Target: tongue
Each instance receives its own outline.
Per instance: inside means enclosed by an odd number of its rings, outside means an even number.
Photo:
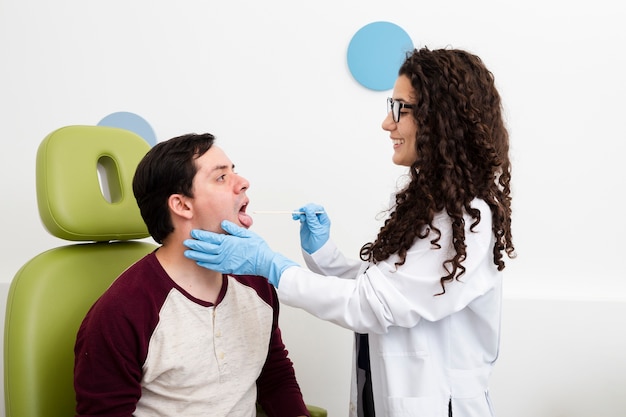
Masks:
[[[244,212],[239,212],[238,217],[238,218],[240,222],[245,228],[249,228],[253,224],[253,220],[249,215]]]

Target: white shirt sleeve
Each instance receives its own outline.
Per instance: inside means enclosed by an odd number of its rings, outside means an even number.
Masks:
[[[463,264],[467,270],[460,279],[446,283],[445,294],[437,295],[442,292],[440,278],[447,274],[443,266],[444,261],[452,257],[451,228],[449,217],[441,213],[435,220],[435,225],[441,232],[439,249],[431,244],[433,234],[425,239],[418,239],[408,252],[404,264],[396,267],[395,263],[399,258],[395,255],[377,265],[347,260],[330,240],[313,255],[305,255],[305,261],[310,269],[296,267],[287,269],[281,277],[278,292],[281,301],[290,306],[301,308],[320,318],[360,333],[386,333],[390,326],[413,327],[422,319],[437,321],[464,308],[474,300],[494,287],[498,280],[498,272],[493,260],[492,250],[494,241],[490,208],[481,200],[476,200],[472,205],[481,211],[481,222],[473,231],[469,231],[473,221],[467,214],[465,218],[465,242],[467,246],[467,257]]]

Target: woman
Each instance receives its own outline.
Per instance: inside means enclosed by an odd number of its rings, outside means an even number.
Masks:
[[[493,415],[488,394],[488,379],[499,352],[502,272],[505,266],[504,255],[514,257],[511,228],[510,163],[508,153],[508,134],[503,121],[500,97],[494,85],[494,78],[478,57],[463,50],[422,48],[410,54],[401,67],[382,127],[389,132],[394,148],[393,163],[409,167],[410,183],[395,195],[395,203],[376,239],[361,248],[361,261],[351,261],[344,257],[329,238],[330,221],[320,205],[309,204],[300,209],[301,237],[304,258],[310,271],[272,251],[259,236],[225,221],[222,226],[228,236],[194,230],[187,255],[207,268],[235,274],[250,273],[265,276],[277,287],[281,302],[301,308],[322,319],[331,321],[358,333],[350,416],[475,417]]]

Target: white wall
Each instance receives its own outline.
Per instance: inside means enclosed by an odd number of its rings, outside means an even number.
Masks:
[[[533,299],[509,297],[505,300],[503,311],[503,330],[500,357],[491,380],[491,393],[497,415],[504,417],[606,417],[626,415],[626,397],[624,393],[626,385],[626,334],[623,330],[626,313],[626,303],[622,301],[575,300],[540,298]]]
[[[623,121],[626,110],[626,67],[624,13],[613,0],[582,2],[534,0],[511,2],[481,0],[405,1],[342,0],[309,2],[282,0],[253,1],[73,0],[0,0],[0,141],[1,212],[0,283],[7,285],[21,265],[38,253],[64,242],[49,236],[40,223],[35,202],[34,165],[37,144],[53,129],[72,124],[96,124],[109,113],[126,110],[142,116],[151,124],[159,141],[190,131],[214,133],[242,174],[252,181],[250,210],[291,209],[312,200],[324,204],[333,221],[333,237],[346,252],[356,254],[361,245],[373,237],[379,224],[375,217],[386,201],[401,170],[390,163],[391,149],[387,136],[380,128],[388,92],[368,91],[351,78],[346,63],[347,45],[356,31],[368,23],[385,19],[404,28],[417,46],[466,48],[480,55],[494,73],[504,101],[511,136],[514,167],[514,235],[519,256],[507,269],[506,292],[511,297],[625,301],[626,285],[618,239],[626,233],[620,210],[626,175],[620,170],[626,145]],[[326,406],[333,416],[345,415],[351,342],[350,333],[284,307],[282,326],[308,401]],[[254,230],[267,237],[271,246],[300,261],[296,223],[287,218],[257,216]],[[494,399],[501,415],[514,416],[506,401]],[[610,344],[615,332],[607,331],[597,344]],[[594,323],[583,322],[582,334]]]

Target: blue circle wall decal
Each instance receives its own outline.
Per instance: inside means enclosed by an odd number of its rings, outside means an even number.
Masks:
[[[148,122],[140,116],[136,114],[128,112],[116,112],[104,117],[98,124],[98,126],[104,126],[122,128],[134,132],[148,142],[152,147],[157,143],[154,131]]]
[[[357,31],[350,42],[347,53],[348,67],[353,76],[360,84],[369,89],[380,91],[392,89],[397,77],[398,70],[406,57],[407,52],[412,51],[414,47],[410,36],[399,26],[389,22],[380,21],[368,24]]]

